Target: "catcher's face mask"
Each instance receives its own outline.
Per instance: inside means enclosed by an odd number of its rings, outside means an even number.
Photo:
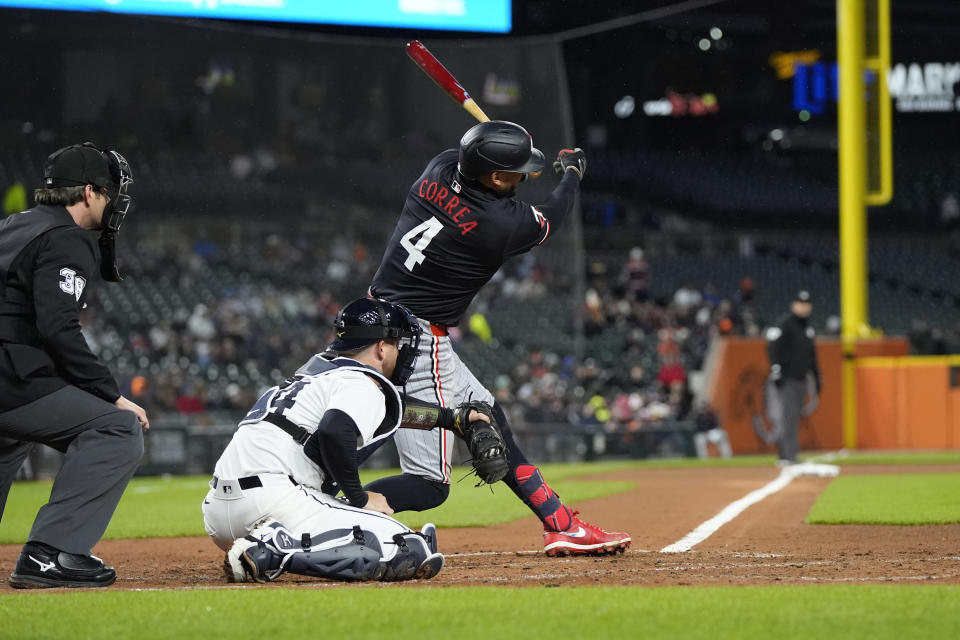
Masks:
[[[397,386],[403,386],[413,371],[419,351],[421,328],[415,316],[404,305],[374,298],[360,298],[349,303],[340,310],[334,323],[336,338],[327,346],[327,351],[340,352],[354,350],[384,339],[391,338],[396,340],[398,352],[396,364],[389,380]]]
[[[422,330],[415,317],[407,308],[399,304],[393,305],[400,311],[407,326],[401,333],[399,339],[397,360],[391,380],[396,386],[403,386],[413,373],[419,352],[419,345]]]

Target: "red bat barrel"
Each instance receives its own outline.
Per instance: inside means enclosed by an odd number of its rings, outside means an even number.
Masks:
[[[407,55],[446,93],[460,104],[478,120],[482,122],[489,121],[489,118],[471,98],[465,89],[456,79],[420,41],[414,40],[406,44]]]

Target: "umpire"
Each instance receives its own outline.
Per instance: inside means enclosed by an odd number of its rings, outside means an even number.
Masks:
[[[88,284],[98,269],[105,280],[121,281],[115,259],[114,240],[131,202],[127,190],[132,181],[129,165],[119,153],[87,143],[62,148],[48,157],[44,169],[44,187],[35,191],[36,206],[0,221],[0,517],[15,475],[35,442],[45,444],[66,454],[48,503],[41,507],[9,581],[14,588],[68,587],[100,587],[113,584],[117,573],[90,552],[99,540],[143,454],[143,431],[150,427],[144,410],[121,395],[111,372],[91,351],[81,331],[79,312],[86,307]],[[89,230],[100,230],[99,242],[95,242]]]
[[[814,342],[815,332],[809,321],[812,310],[812,304],[809,292],[801,289],[797,294],[791,304],[789,313],[766,332],[768,356],[770,364],[769,382],[773,384],[772,394],[775,410],[771,412],[779,449],[779,466],[797,463],[798,443],[798,425],[806,395],[820,395],[821,379]]]

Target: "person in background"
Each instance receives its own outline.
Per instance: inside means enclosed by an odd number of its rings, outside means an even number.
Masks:
[[[708,455],[708,444],[715,444],[722,458],[732,458],[732,451],[727,432],[723,429],[713,408],[706,401],[701,401],[694,417],[696,431],[693,437],[698,459],[706,459]]]
[[[815,331],[809,320],[812,310],[811,296],[807,290],[800,290],[790,304],[790,312],[766,331],[767,350],[770,367],[768,380],[773,386],[771,397],[775,409],[770,413],[774,419],[774,431],[777,436],[779,456],[778,464],[782,466],[796,463],[798,451],[798,426],[807,393],[819,395],[821,388],[821,378],[814,341]]]

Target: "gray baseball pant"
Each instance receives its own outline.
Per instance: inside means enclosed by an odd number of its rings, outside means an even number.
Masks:
[[[430,323],[420,319],[420,324],[423,331],[415,369],[405,387],[406,394],[419,400],[447,407],[454,407],[468,400],[478,400],[493,404],[494,397],[477,379],[455,352],[449,336],[438,336],[432,333]],[[403,472],[424,477],[449,484],[455,438],[450,431],[443,429],[423,430],[399,429],[394,437]]]
[[[72,554],[88,554],[102,536],[128,483],[135,471],[144,451],[142,429],[135,415],[78,388],[68,386],[35,401],[0,414],[0,518],[10,489],[18,470],[34,443],[41,443],[65,453],[65,459],[54,481],[49,502],[40,509],[27,540],[47,544]]]
[[[779,402],[778,423],[777,427],[779,455],[780,460],[797,461],[798,449],[798,435],[799,421],[807,388],[806,380],[799,380],[791,378],[785,378],[782,384],[775,389]]]

